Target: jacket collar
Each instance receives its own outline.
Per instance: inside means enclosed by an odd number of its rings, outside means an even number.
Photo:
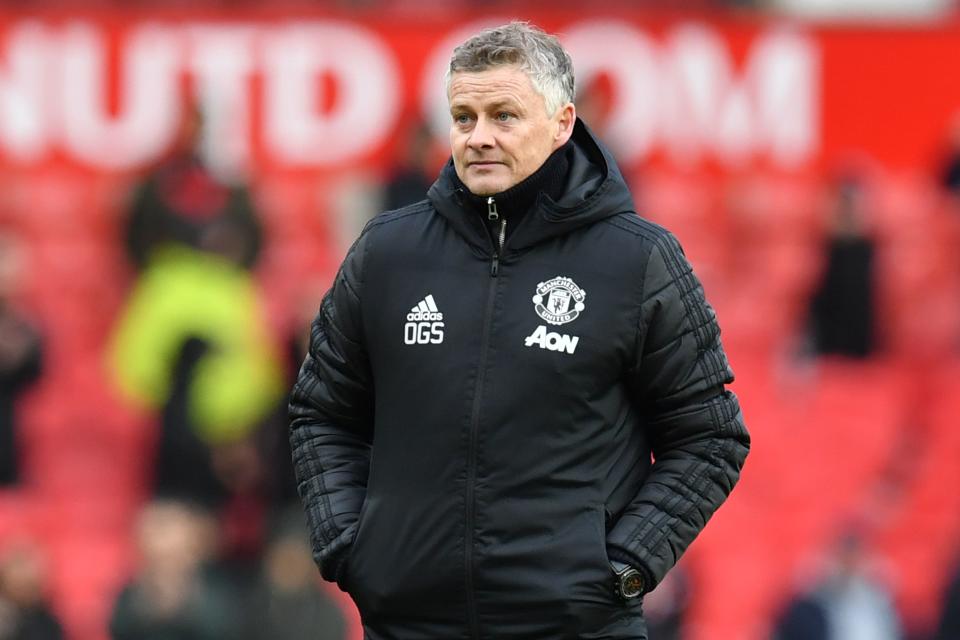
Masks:
[[[564,146],[554,151],[536,171],[518,184],[493,196],[499,216],[504,217],[508,222],[509,231],[512,231],[526,213],[535,207],[541,194],[555,200],[560,198],[564,192],[569,170],[569,157],[573,151],[573,143],[568,141]],[[489,213],[490,197],[476,195],[469,191],[449,162],[449,167],[445,167],[445,174],[453,181],[457,194],[461,196],[467,215],[478,214],[485,218]]]
[[[578,117],[571,140],[573,149],[567,153],[569,165],[565,182],[558,198],[554,199],[542,192],[537,195],[532,208],[522,219],[509,237],[503,253],[509,255],[554,237],[568,233],[580,227],[623,212],[635,210],[629,190],[611,154],[596,138]],[[450,159],[426,195],[436,209],[467,242],[485,253],[492,251],[492,245],[481,217],[471,207]]]

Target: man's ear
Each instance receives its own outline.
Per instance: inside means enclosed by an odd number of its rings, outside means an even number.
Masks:
[[[569,140],[572,135],[576,119],[576,113],[574,104],[570,102],[560,108],[559,112],[556,117],[557,126],[557,130],[553,147],[554,150],[559,148],[565,144]]]

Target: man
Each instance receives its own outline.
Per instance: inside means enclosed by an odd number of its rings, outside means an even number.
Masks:
[[[351,249],[314,322],[310,349],[291,398],[293,456],[321,573],[351,594],[361,613],[367,639],[646,638],[639,597],[658,584],[730,491],[750,446],[736,399],[722,385],[732,380],[713,313],[672,235],[637,216],[628,190],[611,156],[575,117],[572,62],[556,39],[526,24],[514,23],[473,36],[454,51],[448,75],[452,157],[424,201],[374,218]]]

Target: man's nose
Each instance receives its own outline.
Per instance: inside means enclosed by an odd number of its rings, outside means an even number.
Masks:
[[[481,149],[494,147],[495,139],[493,135],[493,124],[487,119],[480,116],[477,120],[471,132],[467,143],[470,148],[475,149]]]

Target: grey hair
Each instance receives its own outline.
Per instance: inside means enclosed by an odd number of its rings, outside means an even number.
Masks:
[[[500,66],[516,65],[527,75],[536,91],[544,97],[547,113],[552,116],[564,105],[574,100],[575,94],[574,72],[571,57],[556,37],[527,22],[515,21],[510,23],[481,31],[455,48],[446,75],[446,84],[448,96],[453,74],[460,72],[477,72]]]

